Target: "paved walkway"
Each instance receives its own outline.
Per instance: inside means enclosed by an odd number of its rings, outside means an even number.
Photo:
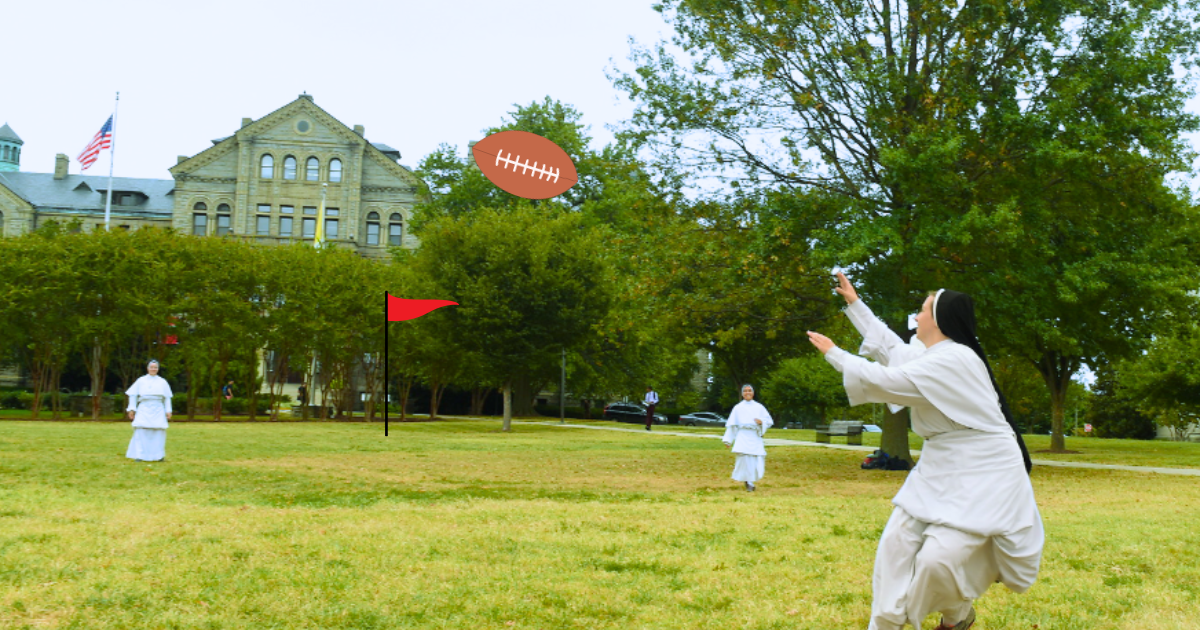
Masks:
[[[1152,473],[1200,477],[1200,469],[1169,468],[1105,464],[1037,459],[1032,459],[1034,465],[1042,466],[1112,470],[1146,473]],[[769,446],[799,446],[873,452],[877,447],[826,443],[798,440],[774,438],[765,438],[764,443]],[[566,428],[646,433],[643,426],[637,428],[617,426],[562,424],[556,421],[513,421],[514,424],[534,424]],[[658,425],[650,432],[650,435],[713,439],[720,439],[722,435],[673,431]],[[920,455],[920,450],[913,450],[912,455]]]

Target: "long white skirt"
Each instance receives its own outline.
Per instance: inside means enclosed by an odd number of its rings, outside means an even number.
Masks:
[[[732,475],[734,481],[755,483],[765,475],[765,456],[761,456],[741,454],[737,454],[735,464]]]
[[[1042,531],[1040,519],[1036,521],[1035,527],[1011,536],[984,536],[918,520],[896,506],[882,534],[875,561],[872,612],[869,630],[900,630],[906,622],[919,629],[926,615],[940,611],[948,621],[958,622],[965,618],[973,601],[982,595],[992,583],[1000,581],[1016,592],[1025,592],[1036,578],[1040,558]],[[1036,547],[1036,552],[1019,550]]]
[[[165,459],[165,451],[166,429],[136,428],[126,454],[126,458],[143,461],[159,461]]]

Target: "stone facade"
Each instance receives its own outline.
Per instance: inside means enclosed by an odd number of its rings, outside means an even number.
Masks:
[[[400,151],[366,141],[362,125],[351,129],[317,106],[308,94],[257,120],[246,118],[234,135],[214,141],[214,146],[194,156],[182,156],[170,170],[174,180],[115,179],[113,184],[114,196],[110,226],[133,230],[145,226],[172,227],[183,234],[228,236],[250,239],[265,245],[313,240],[323,192],[325,199],[326,241],[335,246],[353,249],[365,257],[387,258],[389,246],[418,247],[418,240],[409,233],[409,223],[421,189],[419,178],[399,163]],[[83,230],[102,229],[107,177],[66,174],[66,157],[59,154],[54,175],[18,172],[0,175],[0,234],[13,237],[34,229],[43,221],[81,219]]]

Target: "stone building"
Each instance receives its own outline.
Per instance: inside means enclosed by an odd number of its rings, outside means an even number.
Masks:
[[[322,193],[325,197],[325,238],[333,245],[353,249],[365,257],[386,258],[389,245],[415,249],[418,241],[407,230],[420,188],[419,178],[398,162],[401,153],[388,145],[366,141],[363,125],[348,127],[315,104],[311,95],[306,94],[257,120],[245,118],[233,135],[213,141],[213,146],[193,156],[181,156],[169,170],[173,179],[113,178],[110,228],[135,229],[145,226],[172,227],[184,234],[241,237],[263,244],[313,241]],[[84,230],[103,229],[109,178],[103,175],[69,175],[67,155],[58,154],[53,173],[26,172],[20,169],[21,140],[7,124],[0,128],[0,235],[15,236],[32,231],[47,220],[80,220]]]
[[[311,95],[305,95],[258,119],[244,118],[234,134],[214,141],[211,147],[193,156],[181,156],[169,170],[173,179],[113,178],[109,228],[135,230],[145,226],[170,227],[186,235],[242,238],[265,245],[313,241],[321,198],[324,193],[326,242],[370,258],[387,258],[389,247],[417,248],[419,242],[407,229],[420,191],[420,179],[399,162],[401,152],[385,144],[368,142],[362,125],[349,127],[315,104]],[[78,220],[82,231],[102,230],[109,185],[108,175],[70,175],[68,156],[58,153],[52,173],[22,171],[20,161],[23,141],[7,123],[0,130],[0,236],[20,236],[51,220],[66,223]],[[21,385],[24,380],[13,366],[0,366],[0,386]]]

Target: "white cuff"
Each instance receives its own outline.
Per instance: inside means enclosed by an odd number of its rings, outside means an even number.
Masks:
[[[839,347],[835,346],[826,353],[823,358],[839,372],[844,372],[844,363],[847,352]]]

